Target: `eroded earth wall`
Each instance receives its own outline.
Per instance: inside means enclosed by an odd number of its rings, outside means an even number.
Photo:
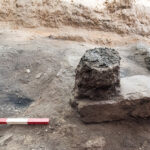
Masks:
[[[69,0],[0,0],[0,22],[10,22],[18,26],[29,27],[41,27],[39,26],[47,27],[51,27],[58,28],[62,26],[68,26],[85,28],[90,29],[96,29],[100,31],[115,32],[120,34],[127,33],[133,33],[146,36],[150,34],[150,30],[149,21],[150,21],[149,8],[141,4],[139,6],[138,2],[139,0],[132,1],[134,2],[128,0],[124,1],[120,0],[111,0],[103,1],[105,0],[99,1],[95,0],[92,2],[89,0],[89,6],[82,3],[78,3],[77,1]]]

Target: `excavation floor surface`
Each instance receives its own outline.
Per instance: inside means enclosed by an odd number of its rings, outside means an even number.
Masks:
[[[150,150],[150,120],[134,119],[121,121],[109,122],[98,124],[85,124],[81,122],[77,113],[70,107],[69,102],[74,83],[75,73],[75,69],[81,57],[87,49],[98,47],[101,45],[92,45],[84,43],[51,39],[47,37],[41,37],[26,31],[20,30],[7,30],[9,31],[2,30],[0,33],[0,117],[50,117],[50,125],[46,126],[12,126],[0,125],[0,150]],[[131,56],[132,56],[132,50],[134,46],[129,47],[126,46],[122,47],[117,47],[117,49],[123,58],[121,64],[121,78],[136,75],[144,75],[149,76],[149,71],[143,67],[143,64],[138,65]]]

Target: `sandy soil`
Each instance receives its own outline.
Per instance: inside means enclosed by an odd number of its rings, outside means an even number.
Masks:
[[[135,120],[121,121],[96,124],[85,124],[81,122],[77,113],[70,107],[69,102],[74,83],[75,68],[86,49],[101,46],[99,45],[94,45],[85,43],[51,39],[48,37],[38,33],[36,34],[30,31],[25,30],[1,30],[0,39],[1,46],[0,49],[0,79],[1,77],[0,86],[1,95],[0,100],[1,117],[50,117],[50,125],[46,126],[0,126],[0,140],[1,150],[61,150],[139,150],[149,150],[150,137],[149,135],[150,129],[149,124],[149,120]],[[121,77],[130,76],[140,74],[149,75],[149,71],[144,69],[141,65],[137,65],[133,59],[132,52],[138,47],[138,43],[133,45],[120,47],[117,48],[123,58],[121,66]],[[25,103],[27,97],[29,99],[28,103]],[[148,44],[144,46],[148,49]]]
[[[34,28],[43,26],[41,27],[59,28],[64,26],[68,26],[78,28],[82,28],[108,32],[114,32],[120,34],[128,34],[133,33],[139,35],[145,36],[149,36],[150,30],[149,23],[150,19],[149,10],[150,6],[147,0],[139,1],[141,0],[131,0],[133,1],[128,0],[122,1],[124,0],[108,0],[105,2],[104,0],[100,1],[96,0],[93,2],[90,0],[81,2],[78,0],[6,0],[1,0],[0,5],[0,21],[4,21],[13,24],[16,28],[19,26]]]

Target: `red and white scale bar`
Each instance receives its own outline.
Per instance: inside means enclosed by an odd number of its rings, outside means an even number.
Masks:
[[[0,124],[17,124],[15,125],[20,124],[34,125],[38,124],[41,125],[39,124],[43,125],[42,124],[46,125],[49,124],[49,118],[0,118]]]

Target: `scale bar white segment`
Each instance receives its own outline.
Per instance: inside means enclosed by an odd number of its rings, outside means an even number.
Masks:
[[[9,118],[6,120],[7,124],[28,124],[28,118]]]

